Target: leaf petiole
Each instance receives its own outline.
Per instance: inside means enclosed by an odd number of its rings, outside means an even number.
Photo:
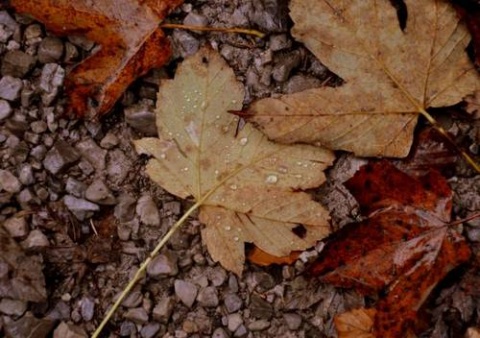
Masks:
[[[252,29],[236,28],[228,28],[214,27],[196,26],[179,24],[167,23],[160,24],[160,28],[175,29],[181,29],[198,31],[221,32],[227,33],[246,34],[255,36],[261,38],[265,37],[265,34],[257,30]]]
[[[200,207],[203,203],[205,199],[201,199],[186,211],[183,215],[170,229],[162,238],[155,248],[153,249],[146,260],[142,263],[132,279],[131,279],[118,298],[109,310],[102,321],[97,328],[93,334],[91,338],[98,338],[100,333],[111,318],[115,312],[132,289],[136,284],[143,276],[149,263],[151,262],[176,231],[180,228],[190,215]]]

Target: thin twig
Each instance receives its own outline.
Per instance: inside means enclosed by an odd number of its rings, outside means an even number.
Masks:
[[[251,29],[237,28],[228,28],[214,27],[196,26],[179,24],[167,23],[163,23],[159,26],[162,28],[173,29],[179,29],[199,31],[218,32],[230,33],[243,34],[253,35],[262,38],[266,35],[258,30]]]

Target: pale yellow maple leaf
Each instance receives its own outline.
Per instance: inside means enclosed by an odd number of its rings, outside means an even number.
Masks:
[[[302,142],[320,144],[328,148],[351,151],[360,156],[381,156],[404,157],[409,152],[418,115],[425,114],[426,108],[446,106],[458,103],[465,96],[480,88],[480,77],[467,56],[465,49],[471,38],[447,0],[405,0],[408,10],[407,28],[404,32],[400,29],[395,10],[387,0],[306,1],[292,0],[290,4],[291,16],[295,24],[291,33],[307,46],[327,67],[347,82],[338,88],[324,87],[284,96],[264,99],[253,103],[246,114],[273,140],[287,143]]]
[[[330,151],[307,145],[281,145],[271,142],[259,131],[248,124],[236,134],[238,118],[227,112],[241,109],[244,96],[243,86],[235,80],[234,73],[217,53],[204,48],[194,56],[184,61],[177,70],[175,79],[162,82],[158,97],[157,116],[158,138],[146,138],[136,141],[135,145],[138,152],[153,155],[147,166],[147,173],[153,180],[169,192],[182,198],[193,197],[200,209],[199,219],[206,225],[202,232],[202,238],[211,256],[229,270],[241,275],[244,263],[244,244],[248,242],[275,256],[284,256],[295,250],[304,250],[329,233],[328,212],[309,195],[301,190],[317,187],[325,181],[323,170],[332,163],[334,156]],[[291,231],[301,223],[306,230],[302,239]]]

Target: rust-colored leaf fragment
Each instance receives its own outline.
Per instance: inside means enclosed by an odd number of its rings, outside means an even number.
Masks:
[[[275,264],[280,265],[286,264],[289,265],[294,263],[298,258],[301,252],[299,251],[292,251],[289,255],[280,257],[272,255],[266,252],[255,246],[247,253],[247,260],[257,265],[262,266],[267,266]]]
[[[352,287],[363,293],[373,293],[385,290],[385,295],[377,304],[373,331],[376,337],[401,337],[404,331],[412,327],[416,320],[416,313],[434,286],[454,268],[469,259],[470,250],[463,237],[448,226],[452,205],[452,193],[445,178],[435,171],[417,178],[406,174],[386,161],[365,165],[345,184],[359,203],[362,214],[367,217],[364,221],[347,225],[334,235],[326,245],[321,257],[309,268],[312,275],[321,275],[322,280],[340,287]]]
[[[108,0],[98,1],[80,0],[76,1],[64,0],[11,0],[10,5],[16,12],[30,15],[45,25],[48,30],[57,35],[81,35],[100,44],[101,48],[97,52],[74,68],[67,78],[65,83],[66,93],[70,100],[69,109],[78,116],[90,118],[106,114],[113,106],[130,83],[153,68],[159,68],[167,62],[171,54],[170,46],[166,37],[158,25],[169,12],[181,4],[184,0]]]

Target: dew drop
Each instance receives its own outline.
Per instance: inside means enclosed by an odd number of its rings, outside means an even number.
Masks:
[[[266,178],[265,182],[270,184],[274,184],[278,182],[278,177],[275,175],[270,175]]]
[[[205,108],[207,104],[206,105],[206,101],[203,101],[201,105],[202,110],[204,108]]]
[[[233,184],[231,186],[230,184],[230,189],[235,190],[237,190],[237,185]]]
[[[166,158],[166,154],[162,153],[160,156],[160,158],[165,159]]]
[[[218,169],[217,171],[216,169],[214,172],[215,175],[218,175],[219,173]]]
[[[190,169],[188,167],[185,167],[181,170],[186,172]]]
[[[241,146],[242,145],[243,146],[247,144],[248,142],[248,138],[244,137],[245,138],[241,138],[239,142]]]
[[[193,104],[193,109],[197,109],[198,106],[195,104],[194,106]]]
[[[190,102],[192,100],[190,98],[186,98],[186,102]]]
[[[300,174],[296,174],[295,177],[297,178],[301,178],[304,177]]]
[[[220,119],[220,115],[216,115],[215,119],[216,117],[216,119]]]
[[[231,226],[227,226],[229,225],[225,226],[225,230],[230,231],[231,230]]]
[[[232,239],[234,239],[234,241],[238,242],[239,241],[239,237],[236,236]]]
[[[285,174],[288,172],[288,168],[284,166],[280,166],[278,169],[278,172]]]

